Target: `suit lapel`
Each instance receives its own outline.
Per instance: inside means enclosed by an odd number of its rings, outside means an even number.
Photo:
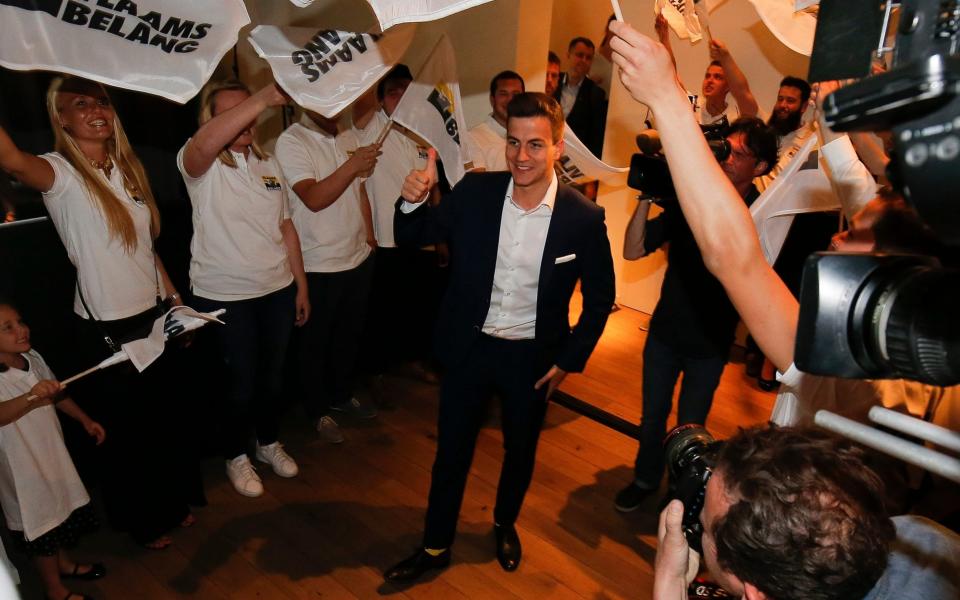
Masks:
[[[540,269],[538,284],[538,305],[546,283],[549,279],[555,266],[555,259],[558,253],[557,249],[560,243],[562,234],[565,230],[562,222],[566,214],[565,207],[565,196],[562,189],[558,188],[546,239]]]
[[[496,192],[489,197],[480,198],[483,209],[479,217],[484,221],[481,225],[480,231],[488,231],[492,234],[482,237],[481,246],[478,250],[479,265],[484,271],[484,277],[481,281],[489,281],[492,288],[499,246],[499,242],[502,214],[504,207],[506,190],[510,180],[509,176],[505,176],[496,186],[491,186]]]

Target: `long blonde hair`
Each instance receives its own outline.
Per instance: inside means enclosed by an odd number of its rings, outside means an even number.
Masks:
[[[61,107],[58,96],[65,83],[78,89],[86,89],[93,93],[98,90],[109,99],[106,91],[100,84],[68,76],[54,78],[48,89],[46,100],[48,113],[55,140],[55,148],[80,174],[84,185],[91,196],[96,199],[112,239],[119,239],[127,252],[133,251],[139,243],[132,217],[123,203],[97,169],[93,167],[71,134],[63,128],[60,117]],[[130,195],[143,201],[150,210],[151,223],[150,228],[153,240],[160,234],[160,215],[143,166],[131,147],[119,119],[114,110],[113,127],[113,136],[106,141],[108,155],[120,172],[126,189]]]
[[[199,122],[201,126],[213,118],[213,108],[216,95],[223,91],[242,91],[252,96],[249,86],[238,80],[230,79],[208,83],[203,89],[201,95]],[[218,155],[219,160],[231,168],[237,168],[237,163],[228,148],[224,148]],[[269,156],[260,146],[255,136],[250,146],[253,153],[259,160],[264,160]]]

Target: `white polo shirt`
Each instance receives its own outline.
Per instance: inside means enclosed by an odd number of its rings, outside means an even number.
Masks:
[[[360,207],[361,197],[359,179],[354,179],[336,201],[318,212],[311,211],[294,193],[291,200],[293,221],[299,234],[305,270],[309,272],[339,272],[358,267],[369,255],[372,249],[366,242],[366,231]],[[277,140],[276,154],[287,180],[293,185],[305,180],[319,181],[329,176],[348,160],[349,156],[358,146],[357,137],[348,131],[334,137],[319,129],[305,114],[303,119],[283,132]]]
[[[294,280],[280,229],[281,223],[289,217],[287,187],[276,161],[271,157],[261,161],[251,152],[247,158],[241,153],[231,152],[238,166],[232,169],[218,158],[204,174],[197,178],[187,175],[182,161],[188,141],[177,155],[178,167],[184,179],[193,208],[193,238],[191,244],[190,280],[194,294],[211,300],[234,301],[260,297],[286,287]]]
[[[484,168],[488,171],[504,171],[508,170],[505,156],[507,131],[504,127],[498,123],[491,112],[485,121],[475,126],[469,130],[474,146],[475,151],[473,155],[474,166]]]
[[[80,174],[64,157],[57,153],[49,153],[42,156],[54,170],[54,183],[52,188],[43,194],[44,204],[73,264],[77,269],[79,287],[96,320],[116,320],[136,315],[156,305],[158,282],[161,298],[167,295],[157,273],[150,230],[150,210],[145,204],[134,201],[124,187],[119,167],[114,168],[108,183],[132,218],[138,242],[136,248],[130,251],[125,249],[121,240],[111,235],[97,199],[89,193]],[[84,318],[89,318],[81,302],[79,293],[75,293],[74,312]]]
[[[403,182],[411,170],[424,168],[427,156],[427,147],[414,140],[402,126],[395,124],[381,146],[382,153],[372,174],[365,182],[367,193],[371,204],[375,237],[379,246],[390,248],[396,247],[393,229],[395,203],[400,196]],[[382,110],[376,112],[364,128],[358,128],[354,125],[352,129],[358,138],[360,146],[374,143],[390,119]]]

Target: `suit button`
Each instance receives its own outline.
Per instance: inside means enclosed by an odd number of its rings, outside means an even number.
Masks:
[[[481,328],[479,327],[481,326],[475,325],[474,324],[473,329],[476,332],[480,332]]]

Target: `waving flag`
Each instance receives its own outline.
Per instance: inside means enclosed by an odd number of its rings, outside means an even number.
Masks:
[[[777,260],[793,221],[794,216],[801,213],[829,211],[840,209],[840,202],[828,177],[819,164],[818,133],[814,132],[809,135],[783,169],[749,208],[759,235],[762,249],[769,264],[773,265]]]
[[[692,44],[703,38],[700,23],[698,19],[693,0],[655,0],[654,9],[655,14],[662,14],[673,31],[682,39],[689,39]]]
[[[750,0],[764,23],[774,36],[790,49],[806,56],[810,56],[812,51],[817,19],[813,11],[799,10],[794,0]]]
[[[415,26],[411,25],[396,28],[384,34],[365,34],[323,29],[283,27],[260,25],[251,32],[249,40],[259,55],[267,60],[279,85],[301,106],[332,118],[362,95],[392,68],[403,56],[413,37]]]
[[[453,186],[462,178],[467,168],[471,168],[469,154],[465,149],[467,135],[453,49],[446,35],[443,35],[432,51],[416,80],[410,84],[392,115],[392,119],[411,130],[436,148],[443,163],[448,182]]]
[[[483,4],[491,0],[367,0],[374,12],[381,26],[381,30],[385,31],[394,25],[407,22],[420,22],[436,20],[478,5]]]
[[[113,86],[157,95],[184,104],[201,89],[225,53],[235,45],[240,28],[250,22],[243,0],[222,0],[214,11],[207,3],[189,0],[122,0],[93,2],[86,0],[0,0],[0,65],[15,70],[49,70],[72,74]]]
[[[606,181],[614,180],[630,170],[629,169],[610,166],[595,157],[578,138],[570,126],[564,126],[564,151],[559,160],[555,162],[555,170],[560,181],[567,184],[574,183],[580,184],[595,180]]]

